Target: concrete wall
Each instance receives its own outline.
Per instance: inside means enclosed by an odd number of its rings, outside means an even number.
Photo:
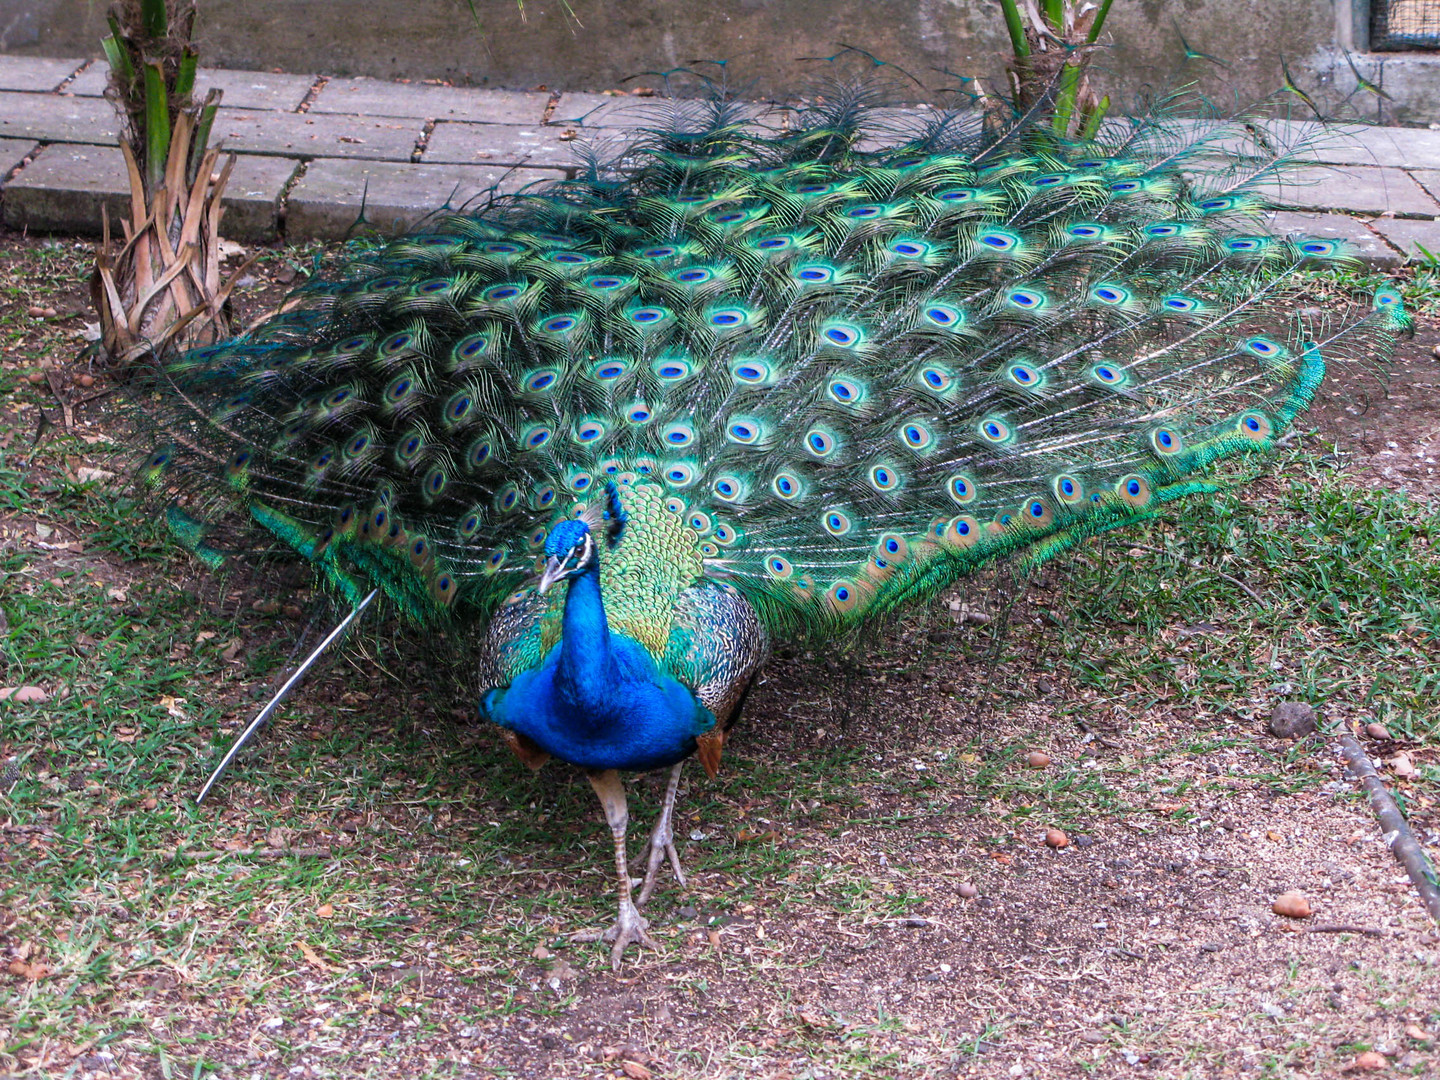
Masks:
[[[927,87],[921,99],[954,82],[935,68],[992,76],[1000,72],[1007,41],[994,0],[669,0],[570,0],[571,18],[561,0],[526,0],[522,20],[514,0],[476,0],[478,27],[465,0],[200,0],[203,62],[216,66],[390,78],[435,79],[493,87],[595,90],[618,86],[628,76],[705,59],[728,59],[735,78],[763,96],[795,93],[822,64],[797,62],[797,57],[831,55],[839,41],[859,45],[915,74]],[[1281,51],[1296,71],[1310,71],[1336,39],[1336,2],[1347,20],[1350,0],[1118,0],[1109,19],[1113,46],[1101,60],[1103,85],[1124,102],[1147,88],[1165,88],[1198,78],[1204,91],[1227,102],[1256,100],[1281,85]],[[107,0],[0,0],[0,52],[60,56],[97,55]],[[1177,22],[1194,48],[1225,59],[1228,70],[1203,62],[1184,62],[1176,31]]]

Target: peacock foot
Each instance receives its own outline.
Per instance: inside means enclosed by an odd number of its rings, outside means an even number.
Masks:
[[[665,813],[657,823],[640,855],[641,859],[647,860],[647,868],[636,907],[643,907],[651,896],[657,883],[659,872],[667,858],[679,885],[683,887],[688,883],[680,862],[675,844],[669,815]]]
[[[647,932],[649,922],[640,915],[636,906],[628,900],[621,900],[618,917],[615,923],[601,935],[600,940],[613,944],[611,957],[613,970],[620,971],[624,950],[631,944],[647,947],[660,951],[661,947]]]

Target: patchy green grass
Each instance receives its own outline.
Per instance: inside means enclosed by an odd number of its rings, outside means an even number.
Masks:
[[[1233,472],[1229,477],[1243,494],[1230,491],[1194,501],[1164,523],[1109,539],[1097,553],[1072,560],[1050,610],[1063,625],[1058,643],[1079,683],[1103,695],[1121,686],[1144,687],[1150,701],[1179,702],[1203,715],[1248,714],[1277,698],[1306,701],[1340,719],[1369,712],[1399,737],[1436,745],[1440,734],[1440,509],[1424,506],[1391,491],[1359,489],[1309,455],[1296,452],[1278,477]]]

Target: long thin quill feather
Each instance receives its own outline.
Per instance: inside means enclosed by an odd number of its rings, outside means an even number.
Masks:
[[[299,666],[285,683],[236,739],[220,762],[210,775],[196,799],[197,805],[202,804],[215,784],[252,735],[258,730],[329,646],[339,639],[347,629],[374,599],[379,590],[374,589],[339,623]]]

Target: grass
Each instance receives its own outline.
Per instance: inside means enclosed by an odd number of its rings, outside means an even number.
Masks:
[[[1140,701],[1180,703],[1204,716],[1250,715],[1261,705],[1283,697],[1358,715],[1367,710],[1399,736],[1433,745],[1440,740],[1440,675],[1433,663],[1440,645],[1440,515],[1398,493],[1359,489],[1309,455],[1296,452],[1277,479],[1231,473],[1243,494],[1224,493],[1190,503],[1184,516],[1108,541],[1109,546],[1130,552],[1075,559],[1067,568],[1051,609],[1064,614],[1058,645],[1082,686],[1104,695],[1118,686],[1144,687]],[[1218,573],[1239,573],[1260,598],[1257,602]],[[1252,701],[1236,704],[1241,687],[1257,693]]]
[[[71,246],[32,247],[25,274],[0,283],[0,390],[14,409],[13,437],[0,455],[5,685],[42,685],[52,699],[42,707],[0,706],[0,820],[9,854],[0,891],[0,925],[30,973],[0,985],[0,1071],[46,1076],[94,1054],[165,1077],[248,1069],[270,1075],[319,1057],[335,1075],[392,1075],[401,1054],[406,1076],[449,1076],[492,1065],[463,1031],[540,1030],[576,1011],[575,982],[531,960],[611,913],[607,847],[589,791],[564,772],[523,773],[489,731],[468,726],[474,702],[460,690],[427,691],[424,650],[398,632],[357,643],[313,680],[225,780],[219,801],[198,809],[190,800],[223,746],[282,669],[301,624],[283,606],[316,607],[302,584],[274,586],[282,610],[252,608],[252,582],[199,579],[150,514],[116,486],[74,480],[77,461],[104,461],[94,427],[50,431],[32,452],[27,439],[50,395],[23,374],[80,341],[35,326],[22,309],[62,294],[85,260]],[[996,702],[1048,710],[1053,728],[1134,742],[1101,766],[1080,751],[1046,771],[1020,767],[1029,742],[954,723],[947,697],[926,697],[907,732],[788,722],[784,704],[829,701],[834,688],[800,657],[778,667],[759,720],[717,783],[685,806],[680,830],[698,912],[654,931],[683,961],[667,976],[699,1010],[744,986],[778,1015],[794,1011],[774,989],[797,971],[834,969],[826,951],[791,952],[739,933],[757,911],[859,937],[925,912],[937,880],[919,852],[980,836],[986,865],[1027,867],[1026,837],[1051,824],[1076,834],[1123,819],[1142,833],[1208,827],[1204,799],[1223,801],[1241,780],[1277,793],[1313,790],[1332,778],[1306,750],[1257,747],[1251,728],[1278,699],[1308,700],[1335,722],[1375,718],[1423,749],[1440,747],[1440,517],[1404,495],[1358,487],[1305,450],[1264,471],[1231,470],[1227,487],[1137,531],[1109,537],[1030,581],[995,664],[971,663],[990,647],[982,638],[903,632],[867,664],[860,693],[871,703],[962,663],[987,672]],[[881,1002],[873,1022],[816,1016],[785,1028],[751,1017],[731,1049],[691,1050],[673,1063],[698,1073],[720,1060],[737,1071],[785,1058],[850,1078],[979,1063],[1012,1022],[998,1016],[978,1034],[909,1028]],[[1440,795],[1440,769],[1430,765],[1402,794],[1422,811]],[[565,954],[584,974],[604,970],[600,949]],[[1384,1008],[1413,992],[1382,971]],[[1216,772],[1176,778],[1177,762],[1214,761]],[[647,818],[659,789],[642,784],[636,801]],[[1035,692],[1036,679],[1053,680],[1064,692]],[[1258,602],[1220,573],[1244,579]],[[455,1007],[437,1005],[436,980]]]

